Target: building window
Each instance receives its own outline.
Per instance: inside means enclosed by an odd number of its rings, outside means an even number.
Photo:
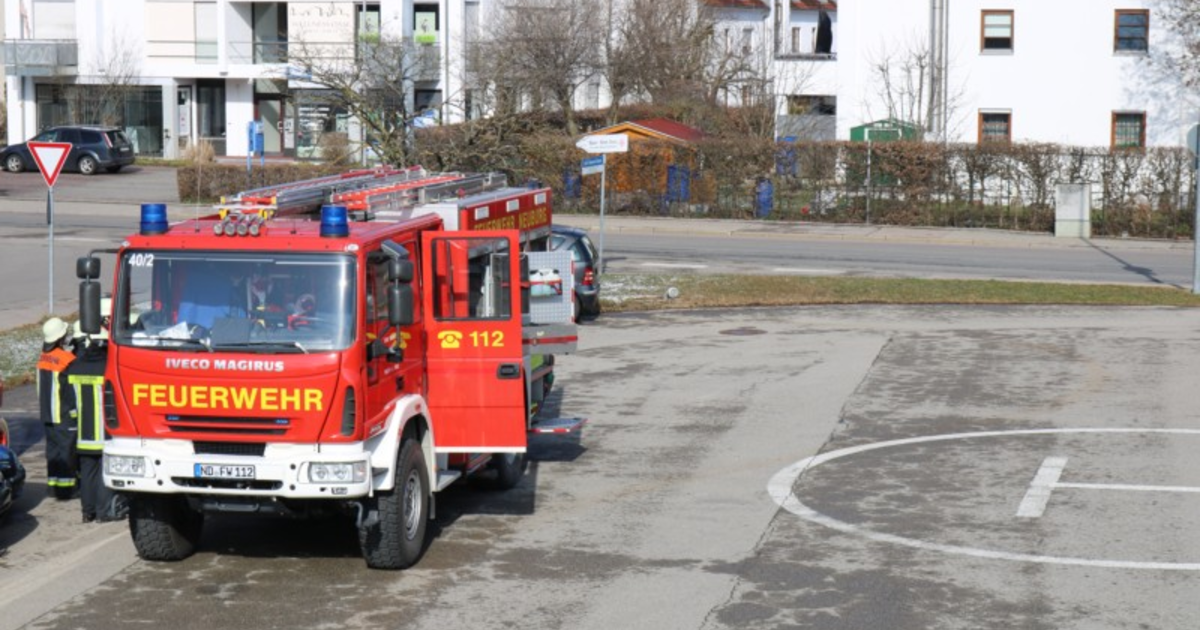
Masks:
[[[837,116],[836,95],[788,95],[787,100],[787,115]]]
[[[1011,142],[1011,112],[979,112],[979,142]]]
[[[413,4],[413,30],[415,43],[425,45],[433,45],[437,43],[440,26],[438,4]]]
[[[1013,51],[1014,29],[1014,11],[982,11],[982,41],[981,48],[985,51]]]
[[[794,25],[791,29],[790,50],[791,54],[800,54],[801,38],[801,28]]]
[[[195,64],[213,64],[218,62],[218,49],[217,6],[216,2],[195,2],[194,7],[194,16]]]
[[[1114,112],[1112,119],[1112,147],[1117,149],[1130,148],[1145,148],[1145,140],[1146,117],[1144,112]]]
[[[371,43],[378,43],[381,38],[381,12],[379,3],[365,3],[357,6],[357,24],[356,24],[358,40],[362,42]]]
[[[1115,15],[1115,25],[1114,50],[1119,52],[1123,51],[1132,52],[1148,52],[1148,36],[1149,10],[1116,10]]]
[[[753,38],[753,28],[743,28],[741,35],[741,50],[743,55],[751,55]]]

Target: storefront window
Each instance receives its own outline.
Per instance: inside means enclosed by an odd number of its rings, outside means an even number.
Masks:
[[[318,90],[298,90],[294,92],[297,121],[296,157],[303,159],[322,159],[326,157],[323,153],[324,146],[328,144],[340,144],[347,143],[349,139],[349,117],[345,109],[331,103],[330,95]]]
[[[154,86],[72,85],[38,84],[36,94],[39,128],[43,129],[63,125],[85,124],[111,126],[122,128],[133,145],[136,154],[146,156],[162,156],[163,109],[161,88]]]

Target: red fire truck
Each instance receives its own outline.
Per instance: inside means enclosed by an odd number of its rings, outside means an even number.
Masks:
[[[104,483],[129,498],[131,535],[141,558],[178,561],[194,553],[206,512],[261,513],[296,516],[342,511],[356,519],[363,556],[370,567],[401,570],[417,562],[423,551],[435,493],[473,472],[492,471],[494,485],[509,489],[522,478],[528,432],[570,432],[582,424],[580,419],[539,420],[537,412],[553,380],[553,354],[572,352],[577,341],[570,300],[570,254],[545,251],[551,223],[551,190],[509,187],[499,174],[432,174],[420,169],[377,168],[250,191],[223,200],[211,215],[171,224],[163,204],[143,204],[140,228],[116,249],[112,313],[100,314],[100,250],[78,260],[83,331],[99,331],[102,315],[112,317],[103,411],[109,436],[104,452]],[[550,291],[530,291],[530,270],[569,285]]]

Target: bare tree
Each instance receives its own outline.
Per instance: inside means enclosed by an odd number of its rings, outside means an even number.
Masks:
[[[289,46],[289,73],[312,90],[305,93],[310,102],[344,112],[364,127],[363,142],[385,163],[404,167],[411,162],[413,115],[411,103],[414,83],[427,73],[430,65],[413,44],[399,37],[373,34],[369,37],[361,37],[356,44],[338,44],[295,42]]]
[[[946,89],[946,94],[935,94],[934,81],[938,80],[936,75],[949,72],[949,61],[942,58],[943,68],[934,69],[928,41],[919,37],[901,45],[899,49],[883,49],[870,59],[871,73],[876,90],[876,97],[883,110],[882,115],[868,103],[868,115],[877,119],[881,117],[898,120],[913,125],[920,134],[939,133],[947,140],[962,123],[958,120],[962,97],[961,87],[953,87],[943,78],[941,85],[935,89]]]
[[[1159,0],[1157,14],[1166,25],[1170,36],[1170,44],[1153,51],[1156,58],[1163,62],[1174,75],[1182,78],[1185,84],[1194,87],[1200,86],[1200,4],[1193,0]]]
[[[531,109],[544,109],[543,100],[551,100],[565,116],[567,134],[578,134],[574,113],[574,101],[579,88],[600,71],[604,46],[605,12],[597,10],[594,0],[501,0],[493,6],[488,33],[478,52],[480,62],[496,85],[498,99],[504,109],[513,109],[515,94],[523,95]]]

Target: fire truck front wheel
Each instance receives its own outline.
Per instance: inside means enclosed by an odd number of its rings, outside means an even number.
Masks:
[[[129,499],[130,506],[129,519],[131,533],[138,555],[145,560],[158,561],[176,561],[185,559],[194,553],[201,534],[203,523],[203,514],[188,505],[186,498],[179,496],[131,495]]]
[[[369,518],[359,530],[360,547],[367,564],[370,568],[398,570],[411,567],[420,559],[425,547],[427,526],[429,518],[430,484],[420,442],[408,438],[402,446],[399,457],[396,487],[390,491],[377,493],[376,497],[368,502],[368,509],[376,513],[375,518]]]

